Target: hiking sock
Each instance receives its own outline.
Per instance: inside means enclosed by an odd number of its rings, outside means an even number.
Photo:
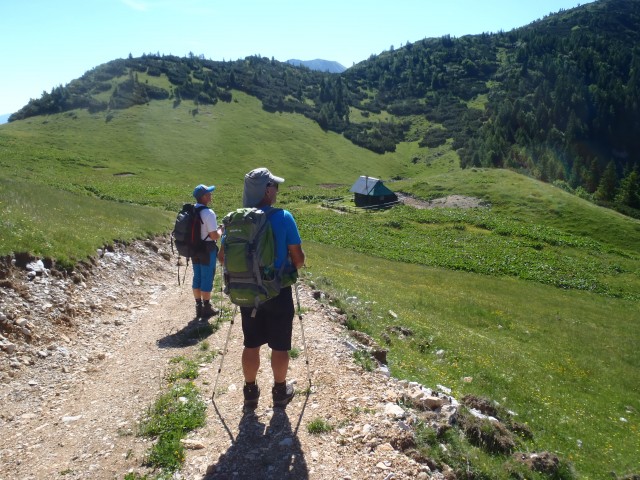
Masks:
[[[202,316],[203,306],[202,300],[198,299],[197,301],[196,299],[196,317],[198,317]]]

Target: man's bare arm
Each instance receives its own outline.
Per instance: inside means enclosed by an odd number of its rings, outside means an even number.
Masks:
[[[305,254],[302,249],[301,245],[288,245],[288,250],[291,261],[295,268],[299,269],[303,267],[305,263]]]

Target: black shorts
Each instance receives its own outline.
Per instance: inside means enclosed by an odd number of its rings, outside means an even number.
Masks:
[[[256,348],[266,344],[272,349],[278,351],[287,351],[291,349],[292,326],[295,313],[295,309],[292,296],[292,287],[281,288],[279,295],[261,305],[258,309],[255,317],[251,317],[253,307],[241,307],[242,327],[244,338],[244,347],[249,348]]]

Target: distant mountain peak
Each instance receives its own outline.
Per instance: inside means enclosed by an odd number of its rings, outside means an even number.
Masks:
[[[320,59],[309,60],[305,61],[296,59],[290,59],[285,62],[293,65],[298,66],[302,65],[312,70],[333,73],[340,73],[344,72],[347,68],[337,62]]]

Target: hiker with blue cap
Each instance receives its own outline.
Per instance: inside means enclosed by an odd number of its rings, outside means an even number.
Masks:
[[[212,197],[215,186],[207,186],[201,183],[193,190],[193,196],[196,200],[195,211],[200,213],[200,235],[205,247],[202,252],[192,258],[193,272],[192,288],[196,304],[196,317],[205,319],[217,314],[216,310],[211,306],[211,296],[216,268],[217,246],[216,241],[222,236],[222,229],[218,225],[215,212],[208,207]]]

